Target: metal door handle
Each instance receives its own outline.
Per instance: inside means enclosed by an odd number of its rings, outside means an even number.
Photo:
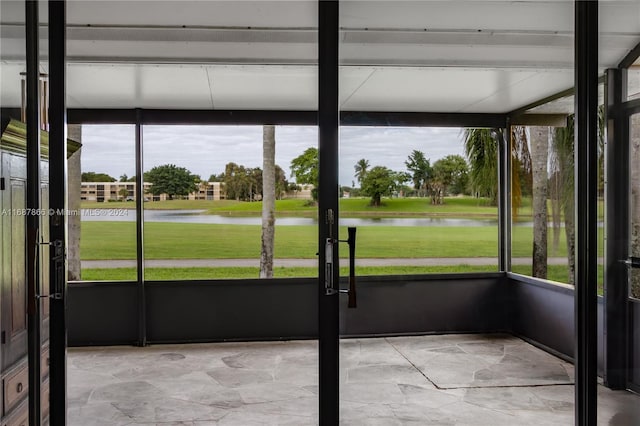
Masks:
[[[348,295],[348,308],[356,308],[357,306],[356,288],[355,271],[355,259],[356,237],[356,227],[348,227],[348,240],[339,240],[342,242],[346,242],[349,247],[349,290],[341,290],[341,293],[344,293]]]

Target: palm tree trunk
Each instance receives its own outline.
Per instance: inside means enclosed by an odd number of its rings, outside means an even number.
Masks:
[[[263,128],[263,187],[262,210],[262,242],[261,249],[260,278],[273,278],[274,239],[275,229],[275,142],[275,126],[266,124]]]
[[[533,234],[533,253],[532,276],[546,279],[547,275],[547,197],[548,177],[547,172],[548,150],[548,127],[531,127],[531,149],[533,184],[533,203],[532,201],[534,223]]]
[[[68,230],[67,260],[68,268],[68,280],[71,281],[81,280],[80,240],[81,236],[81,214],[72,214],[67,216]],[[81,161],[82,149],[78,149],[68,160],[67,184],[68,202],[68,210],[75,212],[79,212],[81,208]],[[81,142],[82,134],[81,125],[68,125],[68,137],[78,142]]]
[[[551,192],[550,197],[551,205],[552,227],[553,239],[552,248],[552,252],[555,256],[559,247],[560,230],[561,224],[561,212],[560,191],[558,187],[558,173],[556,172],[551,180]]]
[[[565,232],[567,249],[568,265],[568,285],[574,285],[575,259],[575,218],[574,198],[568,196],[564,203],[564,212]]]

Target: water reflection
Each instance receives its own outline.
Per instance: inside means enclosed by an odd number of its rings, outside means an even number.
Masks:
[[[366,218],[340,218],[340,226],[386,226],[409,227],[474,227],[497,226],[498,222],[494,219],[433,218],[397,217],[393,218],[373,217]],[[209,224],[240,225],[261,225],[261,217],[257,216],[246,217],[203,214],[206,210],[144,210],[144,220],[148,222],[198,223]],[[114,209],[114,214],[109,214],[107,208],[100,214],[96,214],[96,209],[85,209],[82,215],[82,221],[127,221],[134,222],[136,217],[135,210],[126,210],[116,213],[119,209]],[[317,226],[317,219],[300,217],[278,217],[276,221],[278,226]],[[532,227],[533,222],[517,222],[514,226]]]
[[[205,210],[144,210],[144,221],[150,222],[197,223],[233,225],[261,225],[261,217],[248,217],[213,215],[204,214]],[[379,218],[340,218],[340,224],[344,226],[403,226],[407,227],[426,226],[453,226],[466,227],[497,226],[497,221],[489,219],[485,220],[446,218]],[[83,210],[82,221],[135,221],[135,210],[128,210],[118,212],[114,209],[113,215],[106,210],[100,214],[96,214],[94,209]],[[317,219],[313,218],[293,217],[278,217],[277,226],[317,226]]]

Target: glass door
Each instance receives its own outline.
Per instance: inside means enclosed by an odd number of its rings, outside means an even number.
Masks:
[[[522,127],[505,136],[505,122],[491,121],[492,113],[509,112],[544,97],[539,89],[559,91],[573,85],[573,67],[564,63],[542,71],[539,64],[555,62],[553,49],[538,50],[536,36],[507,47],[485,32],[510,38],[513,30],[523,27],[543,33],[552,30],[572,41],[574,11],[571,3],[511,5],[488,2],[378,2],[340,1],[340,103],[342,122],[340,133],[340,241],[352,240],[347,229],[355,226],[355,295],[351,281],[347,246],[341,243],[340,350],[340,421],[346,423],[415,424],[514,424],[534,412],[553,424],[573,423],[573,377],[568,363],[512,335],[497,333],[515,302],[500,291],[499,242],[507,240],[498,228],[500,190],[498,162],[510,138],[518,137],[522,149],[518,158],[527,163],[513,171],[518,183],[518,222],[514,224],[515,251],[521,268],[530,267],[533,239],[531,131]],[[546,167],[549,127],[534,135],[543,152],[538,178],[546,188],[549,173]],[[572,55],[571,42],[562,41],[562,55]],[[559,401],[563,408],[552,412],[546,401]],[[533,61],[532,50],[544,60]]]

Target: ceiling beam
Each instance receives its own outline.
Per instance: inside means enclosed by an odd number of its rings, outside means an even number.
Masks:
[[[625,69],[630,67],[640,56],[640,41],[639,43],[635,45],[635,46],[621,61],[618,65],[617,68],[621,69]]]
[[[317,111],[252,110],[175,110],[141,109],[142,124],[167,125],[260,125],[264,124],[317,126]],[[342,126],[419,127],[442,127],[497,128],[506,126],[506,114],[409,112],[382,112],[342,111],[340,114]],[[68,124],[136,124],[136,109],[68,109]]]
[[[523,115],[515,116],[510,118],[510,124],[520,126],[539,126],[562,127],[566,127],[568,114],[521,114]]]

